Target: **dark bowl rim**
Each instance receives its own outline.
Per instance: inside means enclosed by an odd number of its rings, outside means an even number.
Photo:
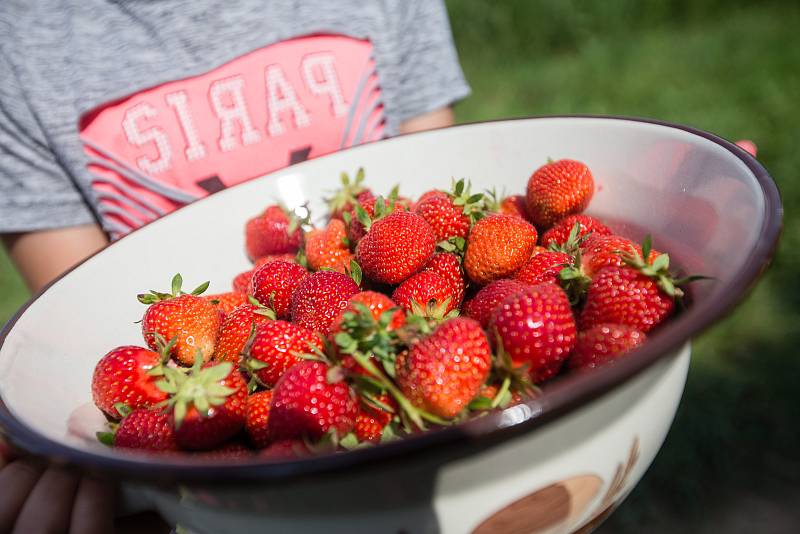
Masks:
[[[14,417],[6,406],[0,393],[0,427],[12,444],[38,457],[91,472],[125,476],[131,479],[159,483],[193,482],[236,483],[262,481],[280,481],[292,478],[303,477],[403,458],[412,453],[441,451],[440,445],[466,445],[470,452],[483,449],[539,427],[576,408],[584,405],[630,379],[665,356],[676,352],[691,339],[727,314],[742,300],[768,266],[776,249],[781,229],[783,211],[777,186],[766,170],[755,158],[733,143],[713,134],[693,127],[650,118],[582,114],[522,117],[465,123],[438,129],[467,128],[471,126],[533,120],[573,119],[597,119],[650,124],[680,130],[706,139],[724,148],[742,161],[754,175],[763,195],[765,216],[754,248],[739,271],[731,278],[719,299],[697,303],[655,335],[631,357],[589,373],[569,375],[547,387],[544,395],[526,402],[526,418],[507,427],[502,422],[506,410],[520,410],[516,407],[497,411],[453,426],[378,446],[341,453],[282,461],[267,461],[258,457],[235,462],[205,458],[159,457],[143,455],[101,455],[75,448],[47,438]],[[0,330],[0,348],[19,318],[47,289],[104,248],[71,268],[32,296]],[[395,136],[400,137],[429,134],[431,130]],[[182,207],[153,222],[148,227],[179,211]],[[271,173],[257,179],[268,179]]]

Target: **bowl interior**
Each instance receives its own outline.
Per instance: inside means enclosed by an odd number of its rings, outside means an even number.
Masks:
[[[143,344],[139,324],[145,307],[136,301],[136,294],[150,289],[165,290],[173,273],[182,272],[186,287],[211,279],[210,293],[229,291],[232,276],[250,268],[243,251],[245,221],[276,200],[293,207],[308,202],[313,213],[324,213],[323,196],[337,185],[340,172],[365,167],[368,186],[384,194],[397,182],[402,194],[414,197],[431,188],[448,188],[451,178],[468,177],[474,189],[495,188],[498,192],[523,193],[529,174],[549,158],[574,158],[586,162],[594,174],[597,190],[588,212],[610,221],[613,229],[638,240],[646,231],[653,234],[656,248],[667,251],[686,270],[715,278],[695,285],[695,306],[675,323],[699,320],[704,326],[718,317],[732,297],[739,298],[768,258],[776,237],[780,206],[764,190],[764,176],[758,177],[752,160],[720,140],[665,125],[624,119],[592,118],[538,118],[467,125],[406,136],[359,147],[297,165],[218,193],[177,211],[129,235],[76,267],[28,304],[27,308],[7,325],[0,350],[0,397],[0,418],[56,444],[100,455],[113,454],[91,439],[104,420],[91,405],[90,384],[94,364],[111,348],[126,344]],[[655,337],[675,336],[670,346],[678,347],[692,330],[669,325]]]

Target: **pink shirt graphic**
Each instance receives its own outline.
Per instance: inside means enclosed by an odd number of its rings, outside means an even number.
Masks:
[[[384,116],[371,42],[342,36],[314,35],[277,43],[248,53],[205,74],[156,86],[98,107],[81,118],[80,129],[101,217],[114,239],[198,198],[296,162],[383,137]]]

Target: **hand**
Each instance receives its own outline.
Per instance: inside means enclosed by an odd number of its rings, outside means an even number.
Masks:
[[[0,526],[0,533],[65,532],[85,534],[104,534],[114,531],[114,508],[115,490],[106,484],[89,477],[81,477],[65,469],[57,467],[44,468],[30,459],[17,457],[0,437]]]
[[[756,157],[757,152],[757,148],[756,144],[752,141],[748,140],[738,140],[735,144],[746,151],[754,157]]]

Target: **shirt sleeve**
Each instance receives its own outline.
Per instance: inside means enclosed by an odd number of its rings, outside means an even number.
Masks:
[[[470,89],[466,81],[458,59],[445,6],[442,0],[408,0],[400,3],[402,12],[397,15],[401,22],[397,27],[400,58],[400,75],[396,114],[399,120],[403,121],[450,105],[470,94]]]
[[[92,212],[75,184],[63,168],[58,163],[19,85],[12,66],[0,50],[0,233],[22,232],[71,226],[96,222]]]

